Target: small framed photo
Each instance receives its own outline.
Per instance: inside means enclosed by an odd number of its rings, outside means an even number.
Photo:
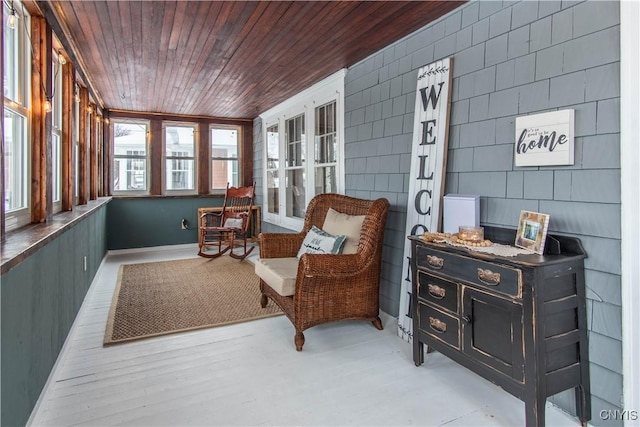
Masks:
[[[525,211],[521,211],[518,229],[516,236],[515,246],[526,249],[528,249],[538,254],[542,254],[544,250],[549,220],[549,215],[535,212]]]

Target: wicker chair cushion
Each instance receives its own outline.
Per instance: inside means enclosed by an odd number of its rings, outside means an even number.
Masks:
[[[357,253],[359,243],[361,234],[361,229],[366,215],[350,215],[338,212],[331,208],[328,209],[322,229],[326,232],[335,235],[346,235],[347,238],[343,247],[342,254],[353,254]]]
[[[255,264],[255,274],[261,278],[265,282],[275,291],[282,296],[289,296],[294,295],[296,278],[298,266],[298,259],[295,257],[288,257],[286,258],[262,258],[257,260]]]
[[[339,254],[341,251],[346,239],[346,235],[333,235],[322,230],[313,225],[305,237],[296,258],[300,259],[304,253],[315,254]]]

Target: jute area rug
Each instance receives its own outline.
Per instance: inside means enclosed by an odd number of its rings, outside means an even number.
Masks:
[[[125,265],[121,266],[107,323],[104,345],[108,345],[162,335],[247,321],[283,314],[273,303],[263,309],[260,305],[259,279],[254,272],[254,265],[247,260],[239,261],[226,256],[214,259],[201,258]]]

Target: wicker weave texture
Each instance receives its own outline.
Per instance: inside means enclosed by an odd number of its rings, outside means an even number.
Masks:
[[[379,291],[383,238],[389,203],[386,199],[368,200],[337,194],[323,194],[315,196],[308,205],[303,230],[299,233],[262,233],[259,237],[261,258],[291,257],[296,255],[307,232],[314,225],[321,229],[329,208],[350,215],[365,215],[357,253],[346,255],[304,254],[299,262],[294,296],[282,297],[261,280],[260,287],[263,295],[279,306],[292,322],[296,330],[296,345],[300,351],[305,340],[302,331],[319,324],[346,319],[360,319],[373,321],[375,326],[381,328],[379,313]]]

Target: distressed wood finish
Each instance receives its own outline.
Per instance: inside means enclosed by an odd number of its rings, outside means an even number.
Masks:
[[[99,95],[96,100],[103,100],[106,107],[115,109],[224,117],[254,117],[341,68],[349,66],[458,7],[463,1],[394,2],[340,1],[318,2],[200,2],[166,1],[130,2],[95,1],[56,1],[40,2],[49,18],[55,19],[54,26],[65,32],[66,48],[77,47],[76,55]]]
[[[44,104],[46,100],[46,93],[51,93],[51,35],[47,27],[46,21],[40,17],[33,17],[31,21],[31,40],[33,47],[32,67],[34,70],[31,81],[32,107],[31,158],[31,222],[36,223],[45,221],[47,217],[47,170],[47,162],[50,162],[50,139],[47,135],[51,130],[50,114],[45,113]],[[47,128],[47,118],[49,127]],[[51,196],[49,191],[49,200]]]
[[[67,63],[62,66],[63,91],[62,132],[61,151],[62,165],[61,169],[62,177],[62,189],[61,193],[62,211],[69,211],[73,209],[75,177],[74,174],[75,163],[74,165],[73,150],[74,142],[73,138],[74,130],[74,74],[75,72],[72,63]]]
[[[91,102],[90,107],[91,112],[88,115],[89,141],[89,199],[94,201],[97,197],[98,177],[98,154],[96,120],[97,114],[96,105]]]
[[[165,169],[163,163],[163,134],[162,121],[157,118],[153,118],[150,122],[150,137],[148,143],[148,148],[150,151],[150,157],[149,174],[148,179],[150,183],[149,189],[151,195],[161,195],[163,192],[163,179],[162,174]]]
[[[81,205],[86,204],[88,200],[88,171],[89,165],[88,150],[89,142],[87,136],[87,109],[89,105],[89,96],[87,88],[80,86],[79,126],[78,163],[78,204]]]
[[[591,418],[590,391],[584,274],[584,251],[578,239],[559,236],[547,237],[558,241],[558,255],[520,255],[516,257],[502,257],[479,253],[445,244],[427,243],[411,235],[412,253],[412,272],[413,356],[416,366],[424,362],[424,344],[442,353],[498,385],[525,402],[526,426],[545,426],[545,406],[547,397],[571,388],[575,390],[577,415],[584,424]],[[515,240],[515,230],[485,227],[485,236],[492,241],[509,244]]]

